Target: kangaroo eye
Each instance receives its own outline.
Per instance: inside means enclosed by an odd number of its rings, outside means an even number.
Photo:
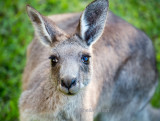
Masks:
[[[90,56],[86,55],[83,55],[81,59],[84,64],[89,64],[89,60]]]
[[[52,66],[55,66],[58,62],[58,58],[55,56],[50,56],[49,58],[51,61]]]

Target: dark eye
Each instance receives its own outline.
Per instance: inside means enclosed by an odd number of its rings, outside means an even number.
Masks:
[[[51,61],[52,66],[55,66],[58,62],[58,58],[55,56],[50,56],[49,58]]]
[[[86,55],[83,55],[81,59],[84,64],[89,64],[89,60],[90,56]]]

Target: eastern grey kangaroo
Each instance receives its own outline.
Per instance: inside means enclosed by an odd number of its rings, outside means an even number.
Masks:
[[[27,7],[27,11],[35,30],[35,37],[29,46],[27,52],[27,62],[23,77],[23,92],[21,95],[19,104],[20,110],[20,121],[91,121],[95,120],[100,121],[160,121],[160,111],[152,108],[149,104],[150,99],[154,93],[157,83],[157,78],[154,49],[151,41],[144,33],[118,17],[108,10],[108,0],[95,0],[87,6],[83,13],[55,15],[47,17],[43,16],[29,5]]]

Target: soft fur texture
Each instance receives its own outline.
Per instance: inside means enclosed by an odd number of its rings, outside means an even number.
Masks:
[[[27,62],[23,77],[23,91],[21,95],[19,103],[20,111],[20,120],[23,121],[93,121],[95,117],[99,121],[160,121],[160,111],[156,110],[149,106],[149,102],[156,88],[157,80],[155,57],[153,46],[151,40],[142,32],[118,17],[109,11],[107,16],[108,0],[98,0],[91,3],[82,14],[65,14],[46,17],[42,16],[35,10],[29,6],[27,9],[32,22],[36,31],[36,35],[34,39],[28,47],[27,54]],[[70,90],[76,93],[72,96],[61,92],[60,80],[65,75],[76,76],[77,80],[77,84]],[[81,61],[82,54],[88,54],[91,56],[89,65],[84,65]],[[56,55],[58,57],[59,61],[54,68],[48,58],[52,55]],[[65,93],[66,90],[63,88]]]

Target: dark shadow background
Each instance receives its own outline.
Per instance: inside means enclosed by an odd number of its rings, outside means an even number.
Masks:
[[[91,0],[0,0],[0,121],[17,121],[19,116],[18,107],[18,101],[21,91],[21,79],[24,66],[25,66],[26,56],[25,57],[26,48],[29,43],[33,38],[34,33],[33,28],[26,13],[25,7],[28,3],[44,15],[48,15],[61,13],[82,11]],[[157,55],[157,68],[160,73],[160,0],[110,0],[110,9],[117,15],[121,17],[138,28],[145,32],[153,41]],[[160,83],[151,102],[154,107],[160,107]]]

